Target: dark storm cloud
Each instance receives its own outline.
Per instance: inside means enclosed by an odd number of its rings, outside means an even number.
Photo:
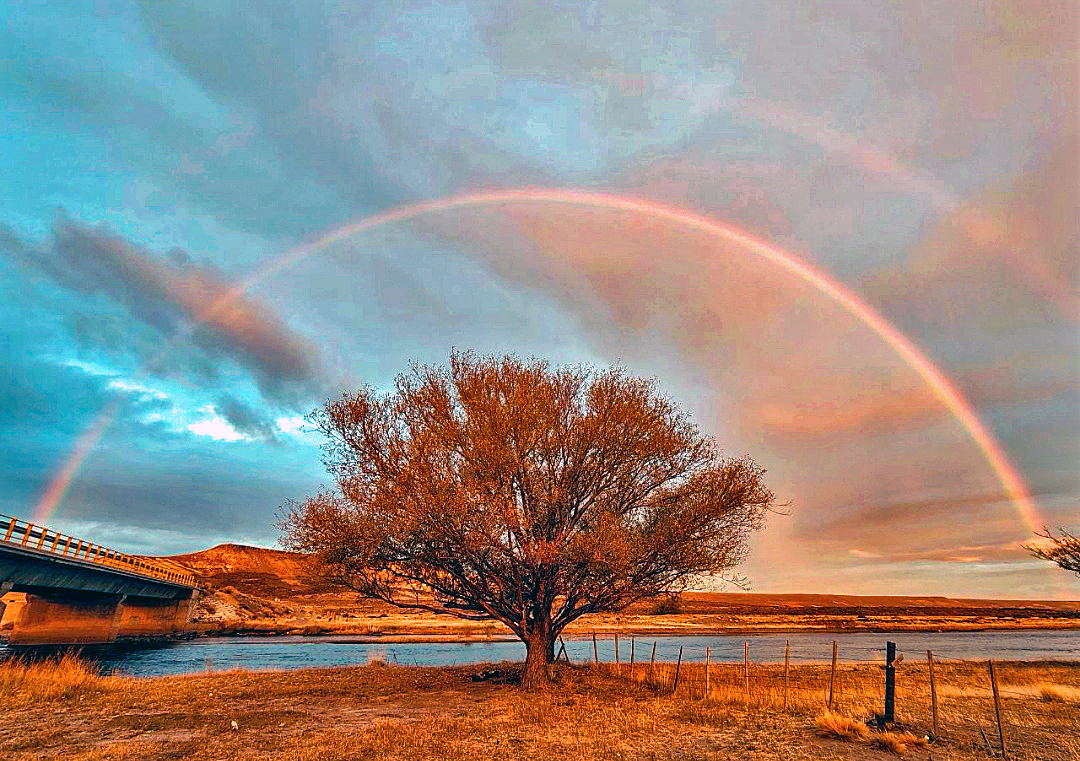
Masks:
[[[275,440],[277,431],[272,420],[261,415],[250,406],[228,394],[221,394],[214,409],[223,416],[238,433],[255,438],[271,441]]]
[[[269,308],[240,291],[212,267],[196,264],[177,251],[166,260],[101,229],[89,229],[61,216],[51,238],[37,245],[27,244],[8,231],[4,237],[5,248],[23,262],[29,263],[58,285],[76,293],[102,297],[124,308],[131,317],[154,329],[160,338],[158,345],[140,347],[152,366],[169,363],[169,341],[198,346],[210,359],[229,358],[252,372],[264,394],[277,401],[291,401],[308,392],[318,374],[318,357],[313,345],[294,331]],[[114,349],[124,341],[125,327],[116,317],[75,315],[68,320],[78,339]]]

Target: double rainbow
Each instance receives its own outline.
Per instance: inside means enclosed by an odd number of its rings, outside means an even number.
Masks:
[[[519,205],[571,205],[641,214],[739,244],[743,249],[793,274],[832,300],[878,335],[920,376],[951,415],[965,428],[1004,488],[1027,530],[1034,533],[1043,525],[1025,485],[1003,449],[959,391],[934,364],[908,338],[842,284],[788,252],[740,230],[690,211],[648,200],[608,194],[557,189],[534,188],[472,193],[403,205],[333,229],[310,242],[290,250],[264,264],[194,316],[197,322],[210,320],[228,308],[235,299],[268,278],[338,242],[380,227],[432,214],[473,207]],[[86,459],[118,412],[118,405],[109,405],[83,434],[35,508],[33,521],[42,524],[55,512]]]

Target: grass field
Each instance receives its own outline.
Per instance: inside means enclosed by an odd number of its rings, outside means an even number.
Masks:
[[[0,664],[0,753],[4,759],[292,759],[559,759],[833,759],[890,758],[987,759],[981,737],[968,731],[971,721],[991,727],[986,715],[989,703],[977,664],[941,664],[943,740],[920,745],[927,731],[922,681],[915,667],[898,678],[898,718],[902,724],[887,735],[868,729],[865,736],[837,740],[823,711],[828,667],[793,667],[789,675],[788,706],[783,708],[782,677],[771,668],[752,673],[749,693],[740,666],[711,669],[709,700],[704,699],[704,666],[683,667],[678,694],[670,694],[674,667],[622,669],[558,666],[550,690],[527,694],[512,684],[471,680],[478,668],[359,667],[285,672],[232,672],[150,679],[99,676],[83,663],[69,657],[55,664]],[[1076,699],[1080,686],[1080,664],[1002,664],[1002,690],[1008,690],[1010,757],[1055,760],[1077,758],[1080,729]],[[880,699],[880,669],[844,667],[834,699],[834,715],[857,722],[870,719]]]

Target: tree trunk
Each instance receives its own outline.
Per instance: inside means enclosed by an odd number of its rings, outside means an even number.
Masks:
[[[549,682],[550,678],[548,668],[554,660],[554,654],[555,636],[548,621],[537,622],[525,640],[527,652],[525,666],[522,674],[521,685],[527,689],[535,689]]]

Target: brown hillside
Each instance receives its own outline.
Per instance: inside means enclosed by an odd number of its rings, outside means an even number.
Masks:
[[[304,555],[286,551],[236,544],[222,544],[199,552],[160,558],[187,569],[215,588],[232,586],[246,593],[267,597],[287,598],[341,591],[341,587],[311,576],[306,572]]]

